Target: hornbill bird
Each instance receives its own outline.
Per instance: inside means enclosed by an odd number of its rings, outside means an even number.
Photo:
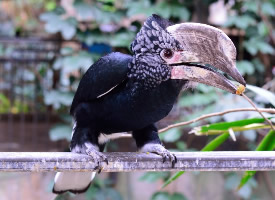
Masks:
[[[158,131],[154,123],[168,115],[181,90],[190,87],[190,83],[197,82],[213,86],[236,94],[236,86],[229,81],[220,71],[224,72],[242,85],[246,84],[235,65],[236,51],[235,46],[225,33],[218,29],[207,25],[195,23],[184,23],[174,25],[167,20],[153,14],[147,19],[131,45],[132,56],[116,52],[105,56],[100,59],[89,68],[82,78],[80,82],[71,106],[70,112],[74,119],[74,125],[70,147],[72,152],[80,153],[89,155],[99,168],[105,163],[109,164],[106,157],[102,152],[105,144],[109,139],[117,138],[121,132],[131,132],[140,152],[151,152],[162,156],[164,161],[169,161],[173,167],[176,161],[175,155],[166,150],[158,136]],[[55,178],[54,193],[61,193],[67,191],[77,193],[84,192],[88,187],[95,174],[94,172],[58,172]]]

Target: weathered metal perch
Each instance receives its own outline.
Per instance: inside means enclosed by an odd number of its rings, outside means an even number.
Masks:
[[[109,165],[104,165],[103,172],[119,172],[142,171],[177,171],[181,170],[188,171],[242,171],[247,170],[268,171],[275,170],[275,152],[273,151],[252,152],[248,151],[222,152],[185,152],[175,153],[178,159],[178,161],[173,169],[167,160],[164,164],[160,156],[154,154],[121,152],[105,153],[109,161]],[[29,171],[34,172],[57,171],[94,171],[95,164],[89,156],[66,152],[18,152],[0,152],[0,172],[16,172]]]

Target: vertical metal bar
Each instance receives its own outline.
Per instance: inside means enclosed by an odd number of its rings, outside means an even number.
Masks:
[[[8,116],[8,142],[12,142],[13,136],[13,121],[14,121],[12,112],[12,108],[14,104],[14,82],[12,74],[14,73],[14,68],[13,63],[9,63],[11,64],[10,67],[12,68],[8,69],[9,74],[8,76],[8,80],[10,84],[9,86],[8,95],[10,103],[10,106]]]
[[[3,94],[3,81],[4,83],[3,79],[4,75],[3,77],[3,65],[0,61],[0,95]],[[3,115],[2,111],[4,111],[4,107],[2,102],[1,101],[0,99],[0,124],[1,122],[0,126],[3,126],[4,125],[2,119],[2,113]],[[1,143],[5,141],[5,135],[4,135],[2,130],[0,128],[0,132],[2,133],[0,136],[1,139],[2,137],[2,140],[0,140],[0,144]]]
[[[22,105],[23,110],[21,110],[20,115],[20,135],[19,138],[20,136],[19,144],[20,142],[20,147],[23,147],[25,142],[25,116],[24,109],[25,101],[24,92],[25,86],[24,88],[25,83],[24,79],[25,67],[26,63],[22,63],[21,66],[21,75],[20,79],[21,85],[20,83],[21,87],[21,90],[20,101]]]
[[[0,94],[3,94],[3,85],[2,85],[4,81],[3,80],[3,76],[4,78],[3,73],[3,65],[0,61]],[[4,108],[4,107],[2,102],[0,102],[0,111],[5,109]],[[0,123],[2,120],[2,114],[4,114],[0,112]]]
[[[37,121],[38,123],[37,118],[37,103],[36,105],[37,99],[37,84],[35,81],[34,85],[34,89],[33,104],[32,122],[32,140],[31,138],[32,143],[32,147],[34,151],[35,151],[35,150],[37,146]],[[32,64],[30,67],[34,68],[38,66]],[[36,82],[36,79],[35,80]]]

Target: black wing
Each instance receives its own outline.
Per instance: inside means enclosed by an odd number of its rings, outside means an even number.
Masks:
[[[132,59],[132,57],[128,55],[116,52],[105,56],[100,59],[89,68],[82,78],[80,82],[71,106],[70,112],[72,115],[74,110],[78,104],[91,101],[99,97],[114,87],[122,82],[127,76],[128,68],[128,64]]]

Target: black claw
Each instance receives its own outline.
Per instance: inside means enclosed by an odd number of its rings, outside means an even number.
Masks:
[[[173,160],[172,163],[172,168],[174,168],[175,164],[175,160]]]
[[[173,154],[175,161],[176,164],[177,162],[178,161],[176,156]]]
[[[100,174],[103,168],[101,167],[99,167],[98,174]]]
[[[165,162],[167,158],[165,157],[167,156],[163,156],[163,164]]]
[[[97,166],[93,169],[96,170],[100,169],[99,168],[99,166]]]
[[[106,158],[105,157],[104,161],[108,166],[108,159]]]

